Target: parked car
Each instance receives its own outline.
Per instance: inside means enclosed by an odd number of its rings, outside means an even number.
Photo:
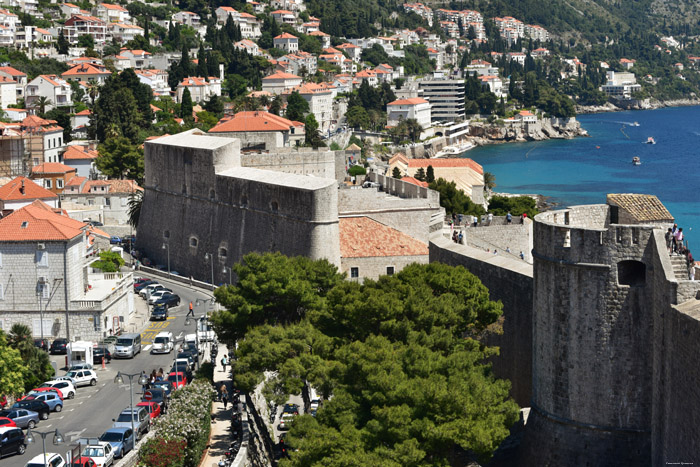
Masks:
[[[35,412],[39,414],[40,420],[48,420],[51,409],[47,403],[43,401],[37,400],[33,398],[28,397],[20,401],[15,402],[11,409],[23,409]]]
[[[136,439],[137,441],[150,430],[150,417],[148,411],[142,407],[135,407],[132,412],[132,408],[127,408],[120,413],[118,417],[114,421],[113,428],[121,428],[126,427],[131,428],[132,424],[132,417],[133,419],[133,424],[136,430]]]
[[[187,383],[187,379],[184,372],[171,372],[168,376],[168,380],[171,384],[174,390],[184,387]]]
[[[46,454],[40,454],[31,459],[24,467],[63,467],[67,466],[67,464],[61,455],[54,453],[47,452]]]
[[[159,289],[151,293],[146,302],[150,305],[156,304],[154,303],[159,300],[164,296],[170,294],[172,294],[172,290],[165,288],[163,289]]]
[[[172,391],[172,386],[170,382],[166,380],[167,381],[157,381],[151,385],[151,389],[161,389],[163,390],[165,394],[164,395],[166,399],[169,398]]]
[[[64,399],[62,391],[60,389],[51,387],[38,387],[40,388],[35,388],[30,391],[24,396],[16,400],[22,400],[27,397],[40,394],[49,393],[53,393],[59,396],[62,401]]]
[[[83,450],[82,455],[89,457],[94,461],[97,467],[108,467],[114,464],[114,450],[112,446],[109,442],[99,441],[100,442],[88,444]]]
[[[164,304],[160,304],[156,303],[152,311],[151,310],[150,320],[167,320],[168,316],[168,306]]]
[[[296,404],[286,403],[283,409],[283,414],[285,413],[289,413],[294,415],[298,415],[299,413],[299,406]]]
[[[178,353],[178,357],[176,358],[189,358],[193,361],[192,362],[191,366],[193,366],[194,362],[198,362],[198,354],[196,350],[191,348],[184,348]]]
[[[61,412],[63,407],[63,400],[56,393],[52,392],[44,392],[40,394],[31,395],[23,399],[21,402],[35,400],[41,401],[47,404],[50,410],[56,412]]]
[[[0,417],[0,428],[15,427],[17,426],[15,422],[11,419],[4,417]]]
[[[134,284],[134,290],[135,292],[139,292],[149,285],[153,284],[156,282],[155,281],[148,279],[147,280],[137,283]]]
[[[16,409],[12,408],[6,410],[0,411],[0,417],[5,417],[10,419],[14,421],[17,426],[21,428],[34,428],[39,421],[39,414],[35,412],[29,410],[23,409]]]
[[[38,348],[47,352],[49,351],[49,345],[48,340],[44,339],[34,339],[34,345]]]
[[[191,370],[188,363],[184,361],[180,362],[176,360],[172,367],[170,371],[170,373],[177,372],[183,372],[187,379],[187,381],[191,381],[192,377],[192,375]]]
[[[279,423],[278,426],[278,430],[289,430],[292,422],[296,416],[295,414],[289,413],[283,413]]]
[[[68,343],[67,339],[61,338],[57,338],[51,343],[50,350],[50,354],[67,354],[67,349],[66,347]]]
[[[77,387],[81,386],[85,386],[89,385],[94,386],[97,384],[98,376],[94,370],[83,369],[83,370],[70,371],[65,375],[75,381],[74,385]]]
[[[144,407],[150,415],[151,420],[161,415],[161,409],[160,404],[154,401],[150,400],[151,401],[144,401],[137,404],[137,407]],[[146,394],[143,395],[146,396]]]
[[[93,349],[93,362],[101,364],[104,358],[106,363],[110,363],[112,359],[112,355],[109,349],[105,347],[97,347]]]
[[[162,295],[161,297],[154,301],[154,305],[164,304],[170,307],[174,307],[179,305],[182,299],[176,294],[170,292]]]
[[[74,385],[70,381],[62,380],[52,380],[44,383],[38,388],[34,390],[39,390],[42,388],[55,388],[60,390],[62,394],[64,399],[73,399],[75,395],[76,390]]]
[[[96,467],[97,464],[96,464],[94,460],[89,457],[83,456],[82,455],[73,459],[71,463],[71,467]]]
[[[190,369],[193,369],[195,364],[195,360],[190,352],[179,352],[176,357],[176,362],[181,361],[186,361]]]
[[[157,283],[152,283],[147,285],[146,286],[146,287],[139,290],[139,295],[144,298],[146,298],[152,293],[158,290],[166,289],[164,288],[166,287],[161,284]]]
[[[111,236],[110,239],[110,244],[120,244],[122,241],[122,239],[118,236]]]
[[[145,391],[141,399],[145,402],[153,402],[159,405],[160,409],[160,413],[165,413],[167,409],[169,392],[166,392],[165,388],[157,387],[152,387]],[[166,381],[166,385],[169,385],[170,383]],[[171,389],[169,387],[168,391]]]
[[[113,458],[122,458],[123,456],[134,448],[134,442],[132,428],[131,427],[115,428],[111,428],[107,430],[100,436],[99,441],[107,442],[113,447]]]
[[[91,370],[93,370],[93,365],[88,363],[74,363],[69,367],[69,371],[80,370],[86,369]]]
[[[21,428],[14,426],[4,426],[0,428],[0,458],[7,455],[16,454],[23,455],[26,449],[26,443],[25,436]]]
[[[105,225],[101,222],[88,219],[89,220],[85,220],[85,222],[95,227],[100,227]]]

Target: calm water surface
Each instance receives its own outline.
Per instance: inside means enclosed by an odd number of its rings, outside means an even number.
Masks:
[[[606,193],[643,193],[657,195],[683,228],[691,245],[700,243],[700,107],[681,107],[642,111],[633,111],[579,116],[579,121],[592,137],[569,140],[552,140],[541,142],[517,143],[486,146],[469,151],[466,155],[484,166],[484,170],[493,173],[496,178],[496,191],[514,193],[541,194],[564,206],[605,203]],[[639,156],[642,162],[641,166],[632,166],[633,156]],[[655,145],[643,144],[651,135],[657,141]],[[639,122],[639,127],[630,126],[633,122]]]

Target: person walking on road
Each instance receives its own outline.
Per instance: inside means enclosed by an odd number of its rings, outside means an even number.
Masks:
[[[226,372],[226,366],[228,362],[226,356],[227,355],[224,355],[221,360],[222,368],[223,366],[223,371]]]
[[[191,316],[194,317],[193,307],[193,303],[191,301],[189,304],[189,310],[186,316],[187,317]]]

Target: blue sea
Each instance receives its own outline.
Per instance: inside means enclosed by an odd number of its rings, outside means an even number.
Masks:
[[[700,107],[678,107],[652,110],[583,115],[578,117],[582,127],[588,131],[590,137],[563,140],[493,145],[473,149],[464,155],[483,165],[485,171],[495,174],[497,192],[545,195],[563,207],[581,204],[605,204],[607,193],[640,193],[656,195],[669,210],[686,233],[690,244],[700,244]],[[633,156],[639,156],[642,163],[639,167],[632,164]],[[654,137],[656,145],[644,144],[648,137]],[[629,126],[637,121],[640,126]]]

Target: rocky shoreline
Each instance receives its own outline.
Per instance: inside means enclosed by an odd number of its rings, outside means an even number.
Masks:
[[[637,100],[633,99],[621,101],[617,101],[617,105],[609,102],[601,106],[585,106],[577,105],[576,110],[577,114],[586,114],[623,111],[628,110],[651,110],[665,107],[700,106],[700,99],[694,98],[688,98],[663,101],[652,99]]]
[[[552,139],[572,139],[576,137],[589,136],[586,130],[582,128],[579,122],[575,118],[559,119],[554,118],[550,119],[540,119],[536,123],[516,125],[508,127],[502,125],[477,122],[470,124],[468,137],[476,146],[514,142],[542,141]]]

